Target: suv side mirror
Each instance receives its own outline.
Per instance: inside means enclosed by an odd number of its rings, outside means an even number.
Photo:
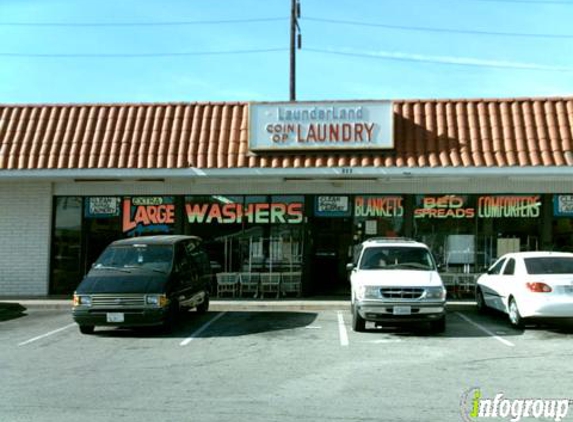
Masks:
[[[353,263],[347,263],[346,267],[347,271],[352,271],[355,267]]]

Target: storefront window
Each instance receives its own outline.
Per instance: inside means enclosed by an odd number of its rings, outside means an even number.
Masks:
[[[554,195],[553,200],[553,209],[552,232],[553,245],[555,250],[573,252],[573,195]]]
[[[470,271],[469,266],[473,267],[476,263],[477,258],[476,245],[476,221],[475,198],[468,195],[416,195],[414,210],[414,237],[428,245],[431,249],[438,263],[444,265],[446,271]]]
[[[185,218],[184,233],[201,237],[204,241],[215,271],[229,271],[236,266],[240,258],[235,244],[237,238],[241,236],[245,217],[243,208],[244,196],[213,195],[209,196],[185,196]]]
[[[430,246],[439,263],[444,266],[444,272],[481,272],[500,256],[506,253],[539,249],[541,224],[541,195],[416,195],[415,199],[414,216],[414,237]]]
[[[483,246],[479,247],[483,254],[486,266],[490,265],[499,257],[506,253],[522,251],[532,251],[540,249],[542,209],[541,195],[479,195],[476,200],[477,231],[482,235]]]
[[[211,196],[185,196],[185,210],[187,220],[184,233],[198,235],[204,239],[212,258],[216,272],[265,271],[279,271],[286,267],[293,268],[300,267],[302,252],[302,224],[304,220],[304,196],[228,196],[215,195]]]
[[[59,197],[55,199],[55,209],[52,251],[52,269],[50,294],[68,294],[73,291],[81,279],[82,274],[81,267],[81,238],[82,232],[81,228],[82,218],[82,197]]]
[[[157,234],[173,234],[174,230],[176,211],[175,198],[168,196],[147,196],[143,197],[124,197],[122,205],[122,230],[127,237]]]
[[[83,273],[86,273],[106,247],[110,243],[123,237],[121,213],[122,198],[118,197],[89,197],[84,199],[84,228],[85,226],[83,241],[85,256]]]
[[[270,236],[269,264],[274,266],[282,271],[301,271],[303,251],[303,235],[304,207],[305,202],[303,196],[271,196],[271,203],[283,210],[288,217],[286,224],[275,224],[271,225]]]
[[[354,199],[354,213],[355,239],[356,243],[371,237],[381,236],[384,237],[394,237],[402,235],[404,216],[404,198],[400,196],[389,195],[385,196],[369,195],[357,195]]]

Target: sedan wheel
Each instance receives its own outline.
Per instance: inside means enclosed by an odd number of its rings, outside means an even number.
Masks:
[[[524,321],[520,314],[518,309],[517,304],[514,298],[510,298],[509,305],[509,318],[512,325],[516,328],[523,328],[524,326]]]

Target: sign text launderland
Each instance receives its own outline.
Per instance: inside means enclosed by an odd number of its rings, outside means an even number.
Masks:
[[[281,103],[254,103],[250,105],[249,148],[254,151],[261,150],[277,151],[300,150],[378,149],[393,148],[393,127],[391,102],[366,102],[329,102],[317,103],[313,102]]]

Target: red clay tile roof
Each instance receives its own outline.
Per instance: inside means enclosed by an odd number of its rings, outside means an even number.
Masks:
[[[392,151],[277,154],[250,154],[247,145],[248,103],[103,104],[53,105],[0,105],[0,170],[19,169],[95,169],[220,168],[297,168],[360,166],[399,167],[496,167],[519,166],[564,166],[573,164],[573,98],[535,98],[529,99],[414,100],[394,101],[395,147]]]

